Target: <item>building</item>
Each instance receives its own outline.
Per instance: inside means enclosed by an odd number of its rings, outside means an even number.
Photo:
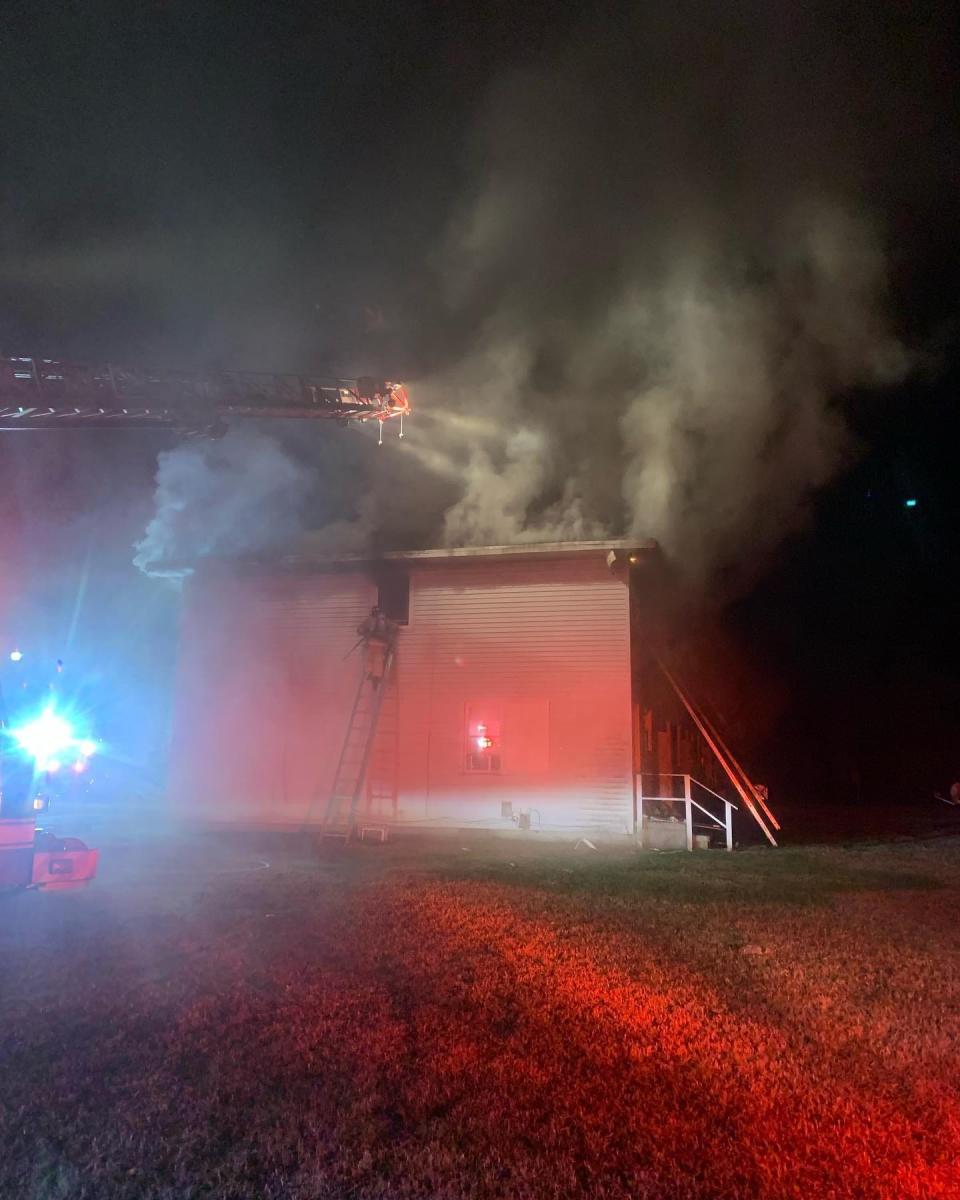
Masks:
[[[186,583],[174,728],[172,800],[190,819],[213,824],[282,829],[322,825],[364,667],[363,649],[356,646],[358,625],[376,602],[399,623],[396,656],[387,681],[359,808],[361,822],[386,827],[507,830],[519,827],[565,834],[632,836],[637,826],[636,779],[644,752],[657,771],[689,770],[677,757],[636,694],[643,635],[635,598],[652,570],[656,544],[619,541],[389,553],[375,560],[313,560],[303,555],[272,563],[205,562]]]
[[[266,563],[204,561],[186,586],[174,724],[171,801],[189,821],[244,828],[298,829],[358,825],[385,834],[391,829],[528,829],[614,838],[642,834],[642,845],[692,849],[696,832],[732,847],[732,801],[739,799],[771,843],[780,824],[706,715],[680,687],[660,655],[673,636],[654,542],[609,540],[391,553],[372,559],[319,559],[301,555]],[[382,689],[371,695],[365,651],[358,642],[358,626],[376,604],[398,624],[395,657]],[[369,753],[361,749],[364,713],[379,713]]]

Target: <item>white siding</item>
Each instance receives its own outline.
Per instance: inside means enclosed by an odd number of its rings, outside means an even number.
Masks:
[[[629,606],[626,584],[608,572],[601,553],[585,558],[409,562],[411,585],[410,624],[400,632],[396,674],[373,762],[371,814],[414,826],[514,828],[500,813],[503,800],[533,811],[533,827],[625,833],[632,829],[633,800]],[[189,583],[185,599],[174,744],[173,799],[192,819],[288,828],[301,825],[315,799],[312,821],[322,820],[361,665],[360,651],[350,655],[357,625],[377,597],[371,570],[356,566],[290,575],[208,569]],[[466,770],[468,715],[495,714],[502,770],[492,776]]]
[[[361,666],[361,652],[349,653],[357,638],[355,628],[377,598],[374,584],[361,572],[304,575],[208,574],[188,584],[182,630],[177,713],[174,740],[174,800],[196,818],[281,827],[300,825],[316,797],[313,819],[322,819]]]
[[[593,558],[427,564],[411,562],[411,625],[403,632],[398,659],[400,707],[399,819],[422,824],[474,824],[497,828],[511,825],[500,817],[502,800],[536,810],[532,819],[547,828],[631,830],[633,809],[629,605],[626,585],[610,575],[600,554]],[[464,769],[468,714],[486,707],[501,723],[502,771],[497,775],[478,775]]]

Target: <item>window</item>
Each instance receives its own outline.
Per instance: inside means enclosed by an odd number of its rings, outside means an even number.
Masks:
[[[491,706],[487,705],[468,705],[466,717],[464,767],[467,772],[492,774],[501,772],[501,722],[499,712]]]
[[[409,621],[409,576],[406,570],[389,567],[380,574],[378,593],[378,605],[385,616],[400,625],[407,625]]]
[[[467,702],[463,715],[461,760],[464,772],[534,778],[545,775],[549,771],[550,717],[550,702],[542,696],[511,696],[506,698],[492,696]]]

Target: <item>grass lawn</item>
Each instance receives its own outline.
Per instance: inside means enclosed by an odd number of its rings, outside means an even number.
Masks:
[[[0,899],[0,1198],[36,1200],[58,1197],[383,1198],[756,1198],[817,1200],[960,1197],[960,839],[874,846],[641,855],[510,844],[360,847],[318,859],[292,849],[165,837],[151,844],[106,844],[98,882],[80,894],[26,894]]]

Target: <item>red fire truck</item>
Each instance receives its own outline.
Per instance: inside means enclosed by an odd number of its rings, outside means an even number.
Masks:
[[[26,888],[60,889],[75,888],[89,882],[96,874],[98,853],[76,838],[57,836],[46,824],[54,782],[60,773],[81,775],[98,746],[72,720],[57,685],[63,664],[58,661],[53,671],[35,668],[16,647],[4,657],[0,671],[0,892]]]

